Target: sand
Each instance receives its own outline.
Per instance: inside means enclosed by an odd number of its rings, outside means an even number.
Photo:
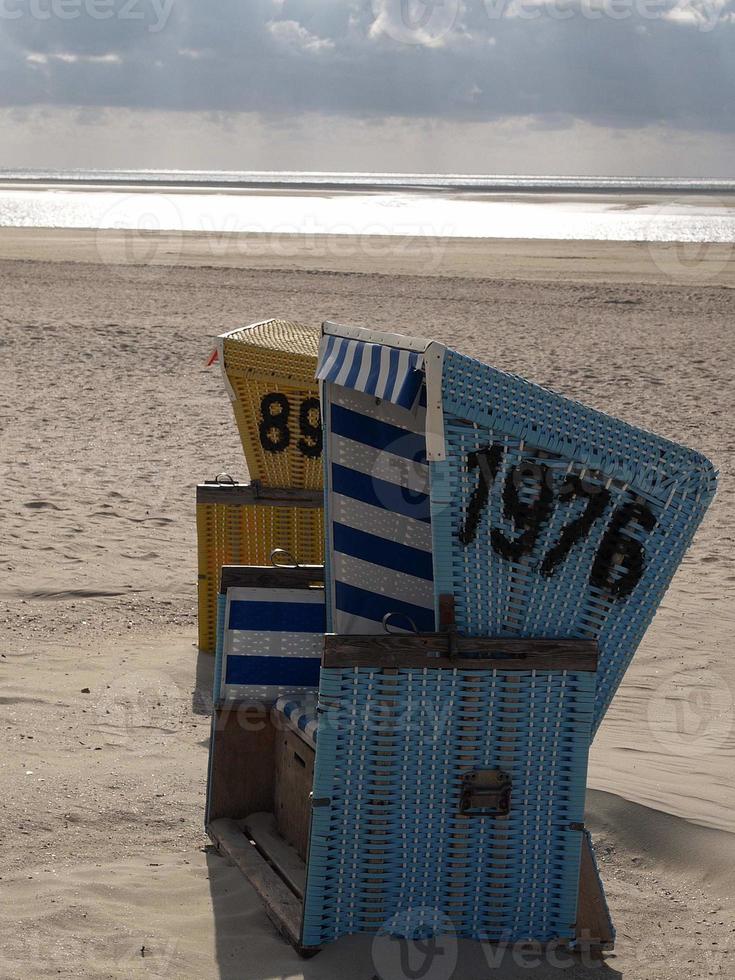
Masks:
[[[373,978],[386,956],[364,936],[342,940],[306,964],[279,938],[247,883],[209,847],[203,829],[211,657],[196,654],[194,484],[225,469],[241,479],[247,475],[218,369],[205,367],[215,333],[271,314],[316,322],[328,318],[431,336],[709,454],[721,471],[720,491],[605,721],[592,750],[588,815],[618,933],[617,950],[602,969],[575,963],[563,976],[621,976],[635,980],[735,976],[735,794],[733,538],[735,427],[732,420],[735,304],[733,256],[722,246],[693,250],[608,243],[339,241],[163,236],[126,244],[118,233],[0,231],[2,385],[0,389],[3,477],[0,483],[0,722],[4,736],[0,817],[0,977]],[[493,975],[481,946],[460,942],[456,978]],[[528,968],[508,954],[494,976],[529,976]],[[446,977],[451,950],[426,973],[428,980]],[[530,972],[535,978],[560,975],[546,962]]]

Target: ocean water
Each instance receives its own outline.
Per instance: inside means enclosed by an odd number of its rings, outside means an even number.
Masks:
[[[133,171],[0,171],[0,227],[120,229],[220,233],[371,235],[448,237],[735,243],[735,181],[718,180],[521,177],[458,175]]]

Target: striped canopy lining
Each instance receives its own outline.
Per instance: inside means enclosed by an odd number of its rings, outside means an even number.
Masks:
[[[422,353],[330,335],[325,335],[320,346],[316,378],[321,381],[325,381],[379,398],[408,409],[413,407],[421,391],[424,378]]]
[[[390,615],[393,629],[429,631],[434,629],[433,569],[429,496],[429,476],[424,437],[425,411],[419,404],[413,411],[385,402],[376,407],[374,396],[331,384],[324,386],[324,409],[328,414],[328,509],[330,574],[332,593],[332,629],[338,633],[383,634],[383,617]]]
[[[315,691],[319,681],[319,670],[325,621],[324,595],[323,590],[250,588],[230,588],[227,592],[223,629],[223,659],[220,690],[220,697],[226,700],[249,700],[273,703],[281,695]]]

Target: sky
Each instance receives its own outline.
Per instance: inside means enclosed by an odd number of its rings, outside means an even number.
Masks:
[[[130,168],[650,175],[735,177],[735,0],[0,0],[0,166],[45,168],[104,167]]]

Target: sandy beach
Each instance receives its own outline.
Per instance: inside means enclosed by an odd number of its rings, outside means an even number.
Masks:
[[[735,250],[733,246],[417,239],[163,235],[128,240],[120,233],[2,229],[0,235],[2,385],[0,407],[3,479],[0,483],[0,722],[3,728],[0,875],[0,978],[345,978],[371,980],[377,973],[370,936],[346,938],[305,963],[279,937],[247,883],[210,846],[203,829],[212,658],[196,650],[196,550],[193,487],[223,471],[246,479],[244,461],[219,370],[205,366],[216,334],[272,315],[318,323],[327,318],[432,338],[706,453],[721,471],[719,492],[599,732],[591,756],[588,816],[617,933],[617,951],[602,965],[570,961],[563,976],[657,980],[735,976],[735,662],[730,645],[735,627],[735,425],[732,414],[735,367]],[[479,945],[459,942],[456,978],[530,975],[509,953],[495,973]],[[530,976],[559,977],[554,965],[543,961]]]

